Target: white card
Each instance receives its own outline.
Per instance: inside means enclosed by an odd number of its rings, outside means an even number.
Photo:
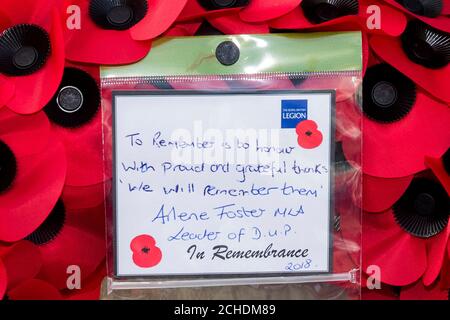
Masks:
[[[116,276],[232,276],[291,275],[331,272],[331,259],[332,171],[334,144],[334,91],[283,91],[224,93],[174,92],[113,92],[114,132],[114,194],[115,254]]]

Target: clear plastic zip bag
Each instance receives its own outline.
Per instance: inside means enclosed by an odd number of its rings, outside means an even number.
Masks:
[[[104,298],[193,299],[352,299],[359,298],[361,211],[361,171],[358,159],[361,155],[361,120],[359,115],[362,60],[361,35],[356,32],[339,33],[253,35],[171,38],[156,41],[149,56],[135,65],[102,68],[102,96],[105,178],[112,179],[112,190],[107,190],[108,280]],[[352,136],[352,162],[346,158],[340,142],[344,136]]]

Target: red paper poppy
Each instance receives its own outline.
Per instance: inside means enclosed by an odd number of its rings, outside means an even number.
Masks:
[[[449,195],[450,193],[450,148],[440,157],[433,157],[425,156],[425,163],[428,168],[432,170],[434,174],[440,181],[443,186],[446,190]]]
[[[156,242],[154,238],[148,235],[139,235],[132,240],[130,244],[130,248],[133,253],[132,258],[134,263],[138,266],[144,268],[148,268],[156,266],[161,261],[162,257],[162,253],[160,249],[156,246]]]
[[[1,259],[0,260],[0,300],[3,299],[4,295],[6,291],[8,280],[6,270],[4,265]]]
[[[212,26],[220,31],[225,34],[262,34],[269,33],[269,28],[266,22],[252,23],[243,21],[238,14],[232,12],[230,13],[226,13],[222,15],[218,16],[212,16],[205,19],[212,25]]]
[[[201,26],[202,22],[195,22],[177,23],[175,24],[166,31],[163,36],[166,37],[174,37],[191,36],[195,35],[198,30]]]
[[[187,0],[173,0],[169,1],[165,0],[148,0],[148,14],[143,18],[141,22],[131,28],[131,35],[136,40],[146,40],[155,38],[165,32],[173,23],[179,15],[187,3]]]
[[[361,291],[361,296],[362,300],[399,300],[398,290],[397,287],[390,286],[385,284],[381,284],[381,288],[379,289],[373,288],[375,289],[368,289],[367,287],[363,287]]]
[[[450,117],[447,106],[431,98],[424,92],[415,86],[410,80],[386,65],[377,65],[368,69],[364,79],[363,90],[365,90],[363,101],[364,116],[363,121],[363,169],[364,173],[372,176],[389,178],[404,177],[418,172],[425,169],[423,158],[426,154],[430,156],[440,156],[448,147],[448,141],[450,141],[450,132],[448,128]],[[360,155],[360,149],[351,136],[343,136],[343,149],[347,158],[358,163]],[[348,113],[360,114],[360,108],[354,105],[353,107],[348,106]]]
[[[79,267],[81,272],[81,281],[85,280],[94,272],[105,257],[106,245],[104,235],[104,208],[103,204],[94,208],[78,209],[71,209],[71,204],[65,205],[66,201],[63,197],[58,202],[47,219],[40,225],[40,227],[26,238],[37,245],[41,253],[43,264],[37,278],[44,280],[59,289],[67,288],[66,282],[68,277],[67,268],[73,265]]]
[[[449,300],[449,288],[442,288],[439,286],[439,282],[435,282],[435,283],[429,286],[425,286],[421,281],[417,281],[417,282],[408,286],[401,288],[400,295],[400,300]]]
[[[396,38],[377,36],[373,36],[370,41],[371,47],[378,56],[412,80],[421,87],[437,98],[450,103],[450,92],[448,89],[448,83],[450,83],[450,64],[437,68],[429,68],[423,65],[416,63],[409,59],[403,48],[401,38]],[[436,32],[432,32],[426,37],[431,41],[436,40],[436,44],[439,45],[438,39],[444,39],[445,36],[437,36]],[[425,51],[433,50],[431,46],[425,45],[422,40],[422,45],[418,44],[418,48],[422,47],[424,51],[423,57],[430,56]],[[412,44],[407,47],[413,48]],[[450,40],[450,35],[446,37]],[[420,56],[420,51],[416,54]]]
[[[15,88],[13,84],[13,81],[8,81],[8,78],[2,75],[0,75],[0,108],[1,108],[7,104],[13,97],[15,93]]]
[[[413,179],[407,189],[391,208],[381,213],[365,213],[363,220],[363,271],[369,266],[374,265],[380,266],[382,281],[391,285],[401,286],[410,284],[422,277],[422,281],[426,285],[432,284],[438,276],[444,261],[450,230],[448,223],[449,208],[448,195],[440,184],[427,174],[421,174]]]
[[[317,123],[312,120],[305,120],[298,123],[296,127],[296,132],[298,136],[298,144],[303,148],[308,149],[312,149],[317,147],[321,144],[323,140],[323,136],[321,132],[318,128]]]
[[[68,289],[64,290],[63,293],[64,299],[69,300],[98,300],[100,297],[101,287],[103,279],[106,277],[106,263],[103,261],[99,266],[97,270],[88,278],[84,280],[81,286],[81,289],[68,290]]]
[[[377,4],[377,7],[380,11],[380,15],[383,19],[379,26],[368,27],[368,20],[373,14],[372,10],[368,10],[369,6],[374,5],[373,1],[364,1],[352,0],[348,1],[340,0],[336,1],[322,0],[303,0],[299,6],[285,15],[273,20],[269,22],[270,27],[277,29],[293,29],[323,31],[340,31],[359,30],[363,29],[367,32],[376,34],[380,33],[392,36],[397,36],[401,34],[405,28],[407,21],[405,15],[389,6]]]
[[[135,62],[145,57],[149,51],[151,46],[151,41],[139,41],[132,39],[130,29],[140,23],[150,14],[147,0],[126,1],[122,0],[115,1],[109,0],[71,0],[67,2],[68,7],[76,6],[79,8],[81,27],[65,28],[65,42],[67,59],[80,62],[112,65],[115,64],[123,64]],[[74,11],[76,15],[79,11]]]
[[[54,125],[54,129],[57,135],[60,136],[65,146],[67,157],[67,170],[66,185],[73,186],[83,186],[96,185],[104,181],[103,165],[102,118],[100,108],[99,67],[68,64],[65,69],[62,81],[56,93],[44,109],[50,120]]]
[[[48,283],[44,281],[37,279],[31,279],[22,283],[13,289],[8,292],[8,298],[12,300],[62,300],[63,298],[59,291],[55,287]]]
[[[239,14],[244,6],[249,2],[247,0],[231,1],[226,2],[222,1],[216,1],[189,0],[178,18],[178,21],[188,21],[203,18],[216,29],[225,34],[255,34],[268,33],[269,29],[267,23],[263,22],[249,22],[241,18]],[[205,4],[209,1],[209,6]],[[205,5],[201,6],[204,1]]]
[[[186,4],[176,20],[179,21],[186,21],[193,20],[201,18],[207,18],[221,15],[227,13],[238,13],[247,2],[247,0],[229,1],[222,1],[198,0],[188,0]]]
[[[66,207],[70,209],[83,209],[95,207],[99,206],[109,195],[111,191],[111,182],[112,181],[108,180],[103,183],[81,187],[65,185],[63,190],[62,195],[66,201]]]
[[[62,27],[57,7],[54,1],[40,0],[24,0],[19,2],[14,0],[3,0],[0,10],[0,36],[0,73],[4,73],[11,82],[10,86],[14,86],[14,96],[5,104],[11,109],[18,113],[29,114],[40,110],[52,97],[62,77],[64,61],[64,44]]]
[[[363,175],[363,209],[368,212],[382,212],[388,210],[400,197],[408,187],[414,176],[413,175],[397,178],[381,178],[368,175]]]
[[[0,147],[2,151],[0,155],[1,171],[0,190],[0,240],[9,242],[16,241],[23,238],[35,230],[46,218],[55,204],[62,191],[66,172],[66,158],[63,146],[51,129],[47,118],[43,112],[27,116],[18,116],[4,107],[0,112]]]
[[[394,0],[384,0],[385,2],[394,7],[405,13],[430,25],[435,28],[446,32],[450,32],[450,18],[443,15],[450,12],[450,4],[447,0],[437,1],[422,1],[422,5],[415,5],[416,13],[407,9],[407,8],[401,5],[398,1]]]
[[[0,254],[0,263],[3,267],[3,268],[7,281],[6,289],[10,290],[21,284],[23,282],[34,278],[39,272],[42,265],[42,259],[38,248],[33,243],[23,240],[3,248]],[[0,288],[2,285],[0,281]]]
[[[264,0],[251,0],[249,4],[240,11],[239,14],[240,18],[244,21],[251,22],[259,22],[271,20],[284,15],[288,13],[300,5],[301,0],[280,0],[276,1]]]

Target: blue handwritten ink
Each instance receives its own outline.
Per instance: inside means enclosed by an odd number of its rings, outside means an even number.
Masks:
[[[264,213],[265,209],[260,208],[248,209],[244,208],[243,206],[236,209],[234,204],[226,204],[228,205],[223,205],[212,209],[216,210],[220,212],[216,215],[220,218],[218,219],[221,220],[225,218],[229,219],[242,218],[247,218],[251,217],[253,218],[257,218],[261,217]]]
[[[274,217],[280,216],[283,217],[290,216],[294,217],[305,214],[304,213],[303,207],[301,204],[299,209],[289,208],[277,208],[274,212]]]
[[[169,236],[167,240],[170,241],[182,241],[201,240],[199,241],[205,240],[212,241],[216,240],[221,232],[217,231],[209,231],[205,228],[204,231],[199,233],[184,231],[184,227],[182,227],[176,234]]]
[[[182,222],[191,221],[189,220],[197,221],[201,221],[210,220],[207,212],[194,213],[196,212],[189,213],[183,211],[177,212],[175,207],[173,205],[166,214],[165,207],[164,203],[160,208],[156,215],[151,222],[159,222],[163,224],[163,225],[172,221],[176,221],[178,220]]]
[[[133,185],[130,183],[128,183],[128,190],[129,192],[140,191],[150,193],[154,191],[155,190],[151,189],[150,185],[146,184],[145,185],[142,181],[139,185]]]
[[[301,196],[311,196],[316,197],[318,196],[317,191],[318,190],[314,190],[305,188],[295,188],[294,186],[288,185],[286,184],[288,183],[284,183],[283,187],[281,189],[283,195],[288,195],[297,194]]]
[[[140,133],[134,133],[125,136],[126,138],[130,138],[130,142],[131,146],[134,146],[135,144],[142,147],[143,141],[139,138],[136,137],[140,135]]]
[[[136,161],[134,161],[130,163],[132,164],[127,164],[127,165],[123,162],[121,163],[123,168],[125,172],[132,171],[134,171],[142,173],[146,173],[149,171],[155,172],[156,171],[154,167],[148,163],[141,160],[139,166]]]

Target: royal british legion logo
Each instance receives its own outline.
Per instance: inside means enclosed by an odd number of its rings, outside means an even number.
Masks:
[[[307,108],[308,100],[281,100],[281,128],[295,128],[298,123],[304,120],[306,120],[308,115]]]

